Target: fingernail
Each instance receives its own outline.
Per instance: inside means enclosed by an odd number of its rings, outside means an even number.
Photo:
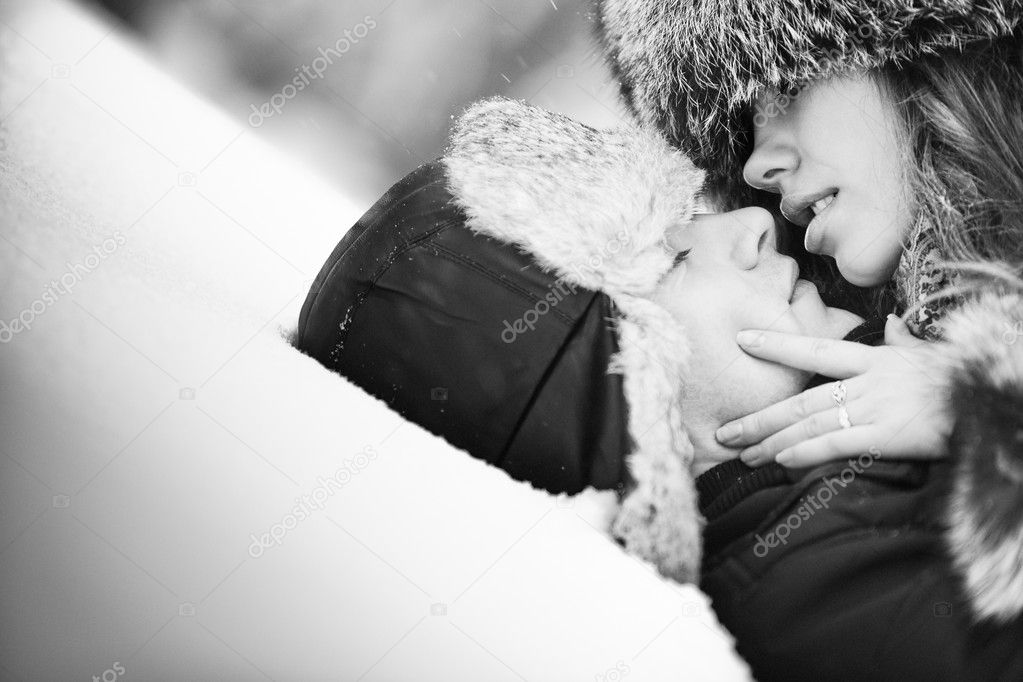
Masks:
[[[729,423],[719,428],[716,432],[717,441],[723,444],[727,444],[733,442],[741,436],[742,430],[741,424],[737,423]]]
[[[794,460],[794,457],[792,453],[788,451],[783,451],[776,456],[776,460],[780,465],[788,466],[792,464]]]
[[[740,452],[740,457],[743,462],[749,465],[753,464],[759,460],[759,453],[755,450],[751,448]]]
[[[748,331],[740,331],[735,338],[738,344],[746,347],[753,348],[760,346],[763,340],[763,336],[760,332],[746,330]]]

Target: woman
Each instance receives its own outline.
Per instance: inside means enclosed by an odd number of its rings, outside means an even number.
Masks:
[[[1020,4],[988,1],[969,3],[878,3],[850,0],[833,5],[820,4],[634,0],[602,0],[600,18],[607,51],[632,110],[706,167],[726,202],[771,201],[740,183],[783,196],[773,207],[805,231],[803,238],[810,260],[832,257],[845,284],[880,288],[871,295],[874,311],[894,301],[917,336],[957,343],[874,350],[757,330],[746,350],[759,357],[825,373],[841,382],[817,387],[722,427],[717,437],[754,466],[775,459],[790,467],[856,455],[874,444],[884,458],[935,457],[951,449],[956,481],[944,507],[952,528],[946,536],[976,619],[1008,623],[1023,613],[1023,467],[1020,463],[1023,404],[1023,353],[1014,341],[1023,312],[1013,274],[1023,273],[1023,133]],[[948,311],[969,304],[970,325],[947,325]],[[906,331],[897,320],[889,320],[888,338],[905,338]],[[979,286],[974,275],[1007,272]]]

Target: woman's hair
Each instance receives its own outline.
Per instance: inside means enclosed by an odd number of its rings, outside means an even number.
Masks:
[[[909,141],[908,183],[916,205],[916,224],[907,236],[907,249],[917,248],[916,237],[924,233],[943,258],[939,267],[950,280],[960,281],[972,290],[981,280],[993,278],[996,271],[1010,276],[1023,274],[1023,41],[1014,35],[1003,39],[975,43],[960,52],[947,51],[939,55],[920,58],[916,62],[875,72],[875,81],[890,94]],[[909,253],[919,264],[925,254]]]

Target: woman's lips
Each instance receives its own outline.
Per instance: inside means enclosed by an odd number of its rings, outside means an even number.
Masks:
[[[780,203],[780,210],[783,216],[791,222],[802,227],[806,227],[818,212],[813,206],[830,197],[836,197],[838,193],[838,188],[830,187],[810,193],[796,194],[798,193],[785,194]]]
[[[806,229],[804,240],[804,247],[809,253],[822,254],[822,247],[826,231],[826,222],[829,215],[833,210],[834,206],[838,199],[836,194],[835,198],[831,201],[829,205],[825,208],[810,221]]]

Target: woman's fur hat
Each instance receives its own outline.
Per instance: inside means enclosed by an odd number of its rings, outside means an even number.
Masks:
[[[598,23],[607,58],[620,82],[625,101],[639,120],[662,131],[671,143],[688,152],[697,165],[709,171],[710,179],[734,185],[751,150],[751,126],[754,116],[771,114],[752,110],[757,97],[766,88],[791,94],[807,83],[850,69],[870,69],[906,63],[919,57],[959,49],[972,42],[1013,34],[1023,17],[1023,5],[1017,0],[937,0],[881,2],[874,0],[844,0],[829,3],[780,0],[599,0]]]

